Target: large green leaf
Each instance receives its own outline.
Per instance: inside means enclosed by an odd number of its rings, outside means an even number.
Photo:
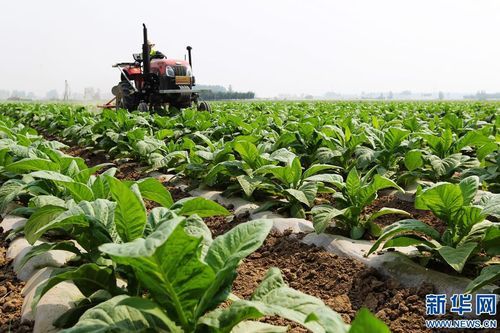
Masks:
[[[137,182],[137,184],[141,193],[142,197],[153,201],[158,203],[163,206],[169,208],[173,203],[172,197],[170,193],[160,181],[154,178],[147,178]]]
[[[361,179],[356,169],[357,168],[352,168],[350,172],[348,173],[345,184],[346,190],[350,197],[355,197],[360,189],[362,184],[361,183]]]
[[[55,183],[60,185],[66,188],[70,192],[72,196],[77,202],[85,200],[86,201],[92,201],[94,198],[93,192],[86,184],[77,182],[70,177],[54,171],[36,171],[29,174],[32,176],[32,177],[54,181]]]
[[[257,177],[253,177],[246,175],[241,175],[236,177],[237,180],[243,190],[243,191],[248,197],[252,196],[253,192],[255,191],[262,182],[262,179]]]
[[[240,141],[236,141],[234,144],[234,150],[238,152],[243,160],[253,169],[255,169],[260,166],[259,163],[259,152],[256,146],[252,143],[248,141],[244,141],[242,140]]]
[[[493,283],[500,280],[500,265],[492,265],[487,267],[483,269],[478,277],[477,277],[467,285],[465,292],[469,293],[475,291],[488,284]]]
[[[406,167],[409,171],[413,171],[423,166],[422,152],[418,150],[411,150],[405,154],[404,161],[404,163]]]
[[[126,300],[129,296],[122,295],[115,297],[92,308],[84,313],[78,322],[74,327],[60,331],[62,333],[104,333],[127,332],[146,332],[150,331],[159,332],[164,332],[179,333],[183,330],[176,330],[172,328],[167,329],[162,322],[158,320],[156,316],[152,315],[147,312],[136,309],[132,306],[122,305],[117,304]]]
[[[355,318],[351,324],[351,329],[350,327],[349,333],[389,333],[391,332],[387,326],[381,320],[377,318],[372,314],[366,308],[362,308],[362,309],[358,311]],[[335,333],[332,330],[331,333]]]
[[[370,249],[367,255],[369,255],[375,251],[386,241],[398,235],[403,234],[423,234],[430,237],[432,239],[438,240],[441,237],[438,231],[426,224],[418,220],[410,219],[406,219],[397,222],[383,229],[382,234]]]
[[[459,184],[460,189],[462,193],[463,199],[463,201],[465,205],[469,205],[473,200],[477,192],[479,185],[479,178],[476,176],[470,176],[461,180]]]
[[[311,212],[313,216],[313,225],[316,233],[320,233],[324,232],[327,227],[331,224],[335,217],[343,215],[345,212],[345,210],[339,210],[329,205],[317,205],[312,208]]]
[[[277,326],[260,322],[252,321],[242,321],[231,330],[231,333],[283,333],[288,332],[288,327],[284,326]]]
[[[439,183],[432,187],[428,188],[417,194],[415,201],[415,208],[425,210],[430,210],[439,218],[449,223],[464,204],[462,192],[459,185],[447,183]]]
[[[114,223],[114,211],[116,204],[107,200],[99,199],[92,202],[81,201],[79,204],[68,209],[57,206],[47,205],[37,210],[28,220],[24,230],[27,240],[32,244],[46,232],[53,229],[79,226],[84,227],[89,225],[88,219],[91,219],[102,224],[114,241],[120,242],[121,240],[118,235]]]
[[[383,207],[378,211],[370,215],[370,216],[368,219],[368,221],[372,221],[376,219],[381,216],[392,214],[397,214],[402,215],[411,216],[411,214],[403,210],[393,208]]]
[[[184,331],[172,321],[158,304],[150,300],[138,297],[129,297],[121,300],[116,306],[128,306],[140,311],[144,314],[154,316],[159,320],[168,328],[169,332],[173,333],[177,332],[182,333]]]
[[[146,210],[138,187],[135,183],[129,188],[126,184],[115,178],[107,176],[107,180],[110,187],[110,191],[113,198],[117,203],[115,210],[115,214],[114,221],[116,225],[116,230],[123,241],[131,241],[142,236],[143,234],[146,222]]]
[[[36,256],[38,256],[52,250],[61,250],[71,252],[77,255],[81,255],[81,250],[75,246],[73,242],[69,241],[60,241],[62,242],[50,243],[44,243],[31,247],[29,251],[25,254],[19,262],[18,261],[17,267],[22,268],[28,261]]]
[[[408,136],[410,132],[407,130],[402,129],[395,127],[391,127],[385,132],[384,137],[384,146],[388,149],[392,151],[399,147],[404,139]]]
[[[21,160],[14,162],[10,164],[5,167],[6,171],[18,173],[25,173],[31,171],[37,171],[41,170],[50,171],[59,171],[60,166],[56,163],[52,161],[46,159],[34,158],[26,158]]]
[[[197,315],[201,316],[204,312],[217,304],[217,301],[221,301],[227,296],[228,288],[236,277],[236,269],[241,260],[259,248],[266,238],[272,227],[272,220],[254,220],[239,225],[212,241],[204,259],[207,264],[211,267],[216,274],[215,280],[210,287],[204,294],[197,309]]]
[[[15,179],[11,179],[2,184],[0,188],[0,212],[4,212],[8,204],[10,203],[26,190],[26,183],[21,180]]]
[[[144,286],[148,286],[151,295],[156,302],[165,308],[170,318],[176,321],[186,330],[190,330],[193,326],[196,319],[194,315],[196,307],[202,296],[214,282],[215,274],[212,268],[200,260],[200,246],[201,238],[196,238],[187,234],[183,226],[185,217],[176,217],[159,225],[157,229],[146,238],[138,238],[131,242],[122,244],[105,244],[98,247],[101,251],[109,255],[118,263],[132,267],[138,279]]]
[[[309,207],[310,205],[310,203],[305,193],[302,191],[294,189],[286,189],[285,192],[289,194],[291,197]]]
[[[442,158],[432,155],[427,156],[428,161],[429,160],[433,170],[433,177],[438,178],[445,176],[451,176],[455,169],[460,166],[462,159],[462,154],[455,154]]]
[[[24,230],[25,235],[27,240],[30,244],[34,244],[39,237],[47,230],[49,230],[47,227],[62,213],[66,211],[67,209],[63,207],[50,205],[47,205],[34,212],[27,221]],[[85,222],[82,218],[78,223],[85,224]]]
[[[438,248],[438,252],[449,265],[455,270],[460,273],[465,265],[468,259],[474,250],[477,246],[477,243],[466,243],[462,245],[455,248],[447,246],[443,246]]]
[[[178,201],[173,205],[171,207],[172,210],[176,210],[179,215],[189,216],[196,214],[201,217],[220,216],[226,216],[230,214],[230,212],[222,206],[215,202],[201,197],[197,197],[193,198],[185,198]]]
[[[32,303],[32,308],[35,309],[39,301],[43,295],[58,284],[65,281],[72,281],[84,295],[88,297],[95,292],[101,289],[107,290],[111,293],[115,293],[119,291],[116,285],[116,279],[113,271],[111,268],[99,266],[93,263],[88,263],[77,268],[73,268],[61,272],[57,272],[52,276],[37,287]]]
[[[303,174],[303,178],[305,179],[312,176],[317,174],[318,172],[326,170],[334,169],[338,168],[338,167],[328,164],[313,164],[313,165],[306,170],[305,170]]]

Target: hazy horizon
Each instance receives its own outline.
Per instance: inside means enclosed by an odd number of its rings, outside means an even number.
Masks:
[[[141,23],[146,23],[157,48],[171,58],[183,58],[186,44],[193,46],[193,68],[198,83],[228,85],[239,91],[254,91],[260,98],[282,94],[321,94],[325,92],[352,93],[407,90],[423,92],[440,91],[453,92],[500,91],[500,46],[494,41],[500,31],[500,2],[483,0],[479,1],[366,1],[303,1],[289,0],[240,2],[223,0],[206,1],[150,1],[145,4],[132,1],[67,1],[55,0],[47,2],[29,0],[22,3],[5,2],[0,15],[0,30],[4,47],[0,64],[2,78],[0,89],[32,91],[43,96],[50,89],[64,90],[64,80],[68,80],[72,91],[83,92],[84,87],[96,87],[107,93],[119,78],[119,72],[110,66],[114,63],[132,60],[132,53],[140,52],[142,40]]]

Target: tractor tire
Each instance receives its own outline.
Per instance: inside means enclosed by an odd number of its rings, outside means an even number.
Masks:
[[[211,112],[211,107],[209,103],[205,101],[201,101],[197,106],[197,110],[203,112]]]
[[[133,88],[128,81],[121,81],[118,85],[118,90],[116,106],[117,109],[121,108],[126,110],[131,111],[137,110],[139,104]]]

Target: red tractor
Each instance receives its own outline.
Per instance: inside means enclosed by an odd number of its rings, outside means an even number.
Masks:
[[[135,110],[160,112],[173,107],[179,109],[191,107],[194,102],[199,111],[210,111],[210,105],[206,102],[200,102],[198,92],[192,89],[195,85],[195,78],[192,74],[191,46],[187,47],[189,61],[161,58],[150,57],[151,48],[147,38],[147,27],[143,23],[143,40],[142,53],[133,54],[134,62],[120,63],[112,65],[121,71],[121,81],[111,89],[116,101],[116,108],[122,108],[130,111]],[[110,102],[102,107],[109,108],[114,106]]]

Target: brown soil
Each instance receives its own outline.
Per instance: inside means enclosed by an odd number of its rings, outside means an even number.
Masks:
[[[331,308],[340,313],[345,322],[351,322],[359,308],[367,307],[388,325],[393,333],[427,333],[434,332],[425,328],[425,295],[434,292],[431,285],[423,285],[419,288],[404,288],[398,281],[381,276],[376,270],[367,267],[359,261],[350,258],[340,257],[313,246],[306,245],[300,242],[301,235],[272,233],[268,237],[262,247],[245,259],[238,269],[238,276],[234,283],[232,292],[239,297],[249,298],[270,267],[279,267],[286,282],[292,287],[303,292],[320,298]],[[246,218],[229,221],[222,217],[213,217],[204,220],[215,236],[223,233],[240,223],[244,222]],[[262,320],[275,325],[288,325],[291,332],[308,332],[305,328],[284,319],[273,317]],[[458,330],[452,332],[467,332]],[[489,332],[476,330],[474,332]]]
[[[62,149],[63,152],[71,156],[80,157],[84,159],[86,164],[90,167],[100,164],[105,163],[109,163],[109,160],[104,153],[100,152],[96,153],[89,149],[77,146],[73,146],[66,149]]]
[[[170,193],[172,197],[174,202],[176,202],[181,199],[189,197],[191,197],[192,196],[178,188],[173,186],[168,185],[168,183],[166,182],[162,184],[167,188],[167,189]]]
[[[32,332],[33,327],[33,323],[29,322],[25,323],[21,323],[21,310],[23,299],[21,291],[24,286],[24,282],[19,281],[16,277],[10,265],[11,261],[6,259],[6,251],[8,244],[3,234],[3,230],[0,227],[0,332],[16,332],[23,333]]]
[[[221,216],[216,216],[204,218],[205,225],[206,224],[212,232],[213,238],[223,234],[238,225],[249,220],[250,213],[246,212],[248,213],[241,214],[237,216],[232,215],[227,217]]]

